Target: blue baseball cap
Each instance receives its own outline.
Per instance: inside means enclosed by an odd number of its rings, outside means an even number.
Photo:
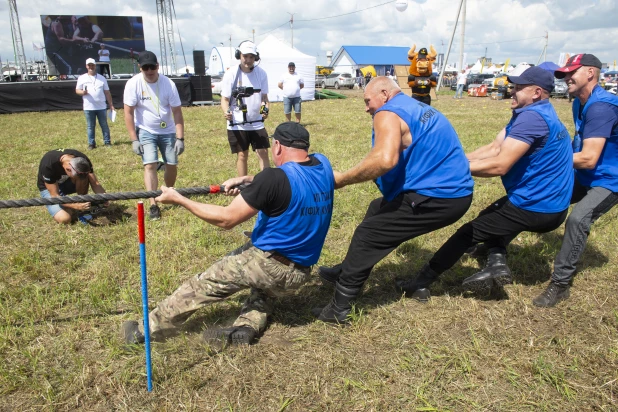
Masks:
[[[535,85],[540,87],[549,92],[553,91],[554,85],[554,77],[552,73],[540,67],[536,66],[532,66],[527,69],[518,76],[509,76],[508,80],[510,83],[522,85]]]

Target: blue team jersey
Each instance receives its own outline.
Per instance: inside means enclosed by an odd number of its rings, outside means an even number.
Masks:
[[[311,266],[318,261],[331,220],[334,194],[334,177],[332,168],[327,158],[320,154],[313,154],[322,164],[311,166],[303,166],[295,162],[288,162],[278,167],[284,171],[290,182],[292,195],[290,203],[285,212],[275,217],[270,217],[260,211],[252,235],[252,243],[258,248],[265,251],[276,251],[294,262],[304,266]]]
[[[502,179],[508,198],[515,206],[528,211],[544,213],[557,213],[563,211],[569,207],[573,186],[574,175],[572,171],[573,165],[573,158],[568,131],[560,121],[553,107],[548,100],[543,100],[525,107],[514,110],[512,119],[506,127],[506,138],[510,133],[520,114],[531,111],[537,112],[547,124],[548,135],[543,146],[532,154],[526,154],[519,159]]]
[[[615,124],[609,136],[590,136],[585,129],[593,126],[586,123],[586,114],[593,104],[600,102],[607,103],[612,105],[618,108],[618,97],[607,92],[597,85],[593,90],[591,95],[582,110],[580,99],[575,98],[572,108],[576,132],[573,141],[573,153],[581,152],[582,146],[582,136],[589,137],[601,137],[606,138],[606,142],[595,168],[587,170],[578,168],[575,172],[578,180],[582,185],[589,187],[602,187],[614,192],[618,192],[618,124]]]
[[[385,199],[389,201],[404,192],[412,191],[426,196],[438,198],[461,198],[472,194],[474,184],[470,171],[469,164],[457,135],[454,129],[445,116],[432,107],[417,101],[402,93],[398,93],[375,113],[386,111],[393,112],[398,116],[408,125],[412,138],[412,143],[400,154],[398,163],[394,168],[376,180],[377,184]],[[375,130],[372,134],[372,145],[375,144]]]

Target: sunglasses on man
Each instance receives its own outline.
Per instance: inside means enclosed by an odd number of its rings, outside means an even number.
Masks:
[[[144,71],[156,70],[158,66],[157,65],[148,64],[141,66],[141,68]]]

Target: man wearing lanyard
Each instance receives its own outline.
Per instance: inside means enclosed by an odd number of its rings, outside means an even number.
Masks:
[[[142,157],[144,168],[144,177],[146,190],[150,191],[157,190],[158,186],[157,168],[160,151],[166,166],[164,175],[165,185],[172,188],[176,182],[178,157],[184,150],[184,121],[181,109],[181,101],[175,84],[165,76],[158,73],[158,63],[156,55],[149,51],[144,51],[139,54],[138,61],[141,72],[128,81],[124,91],[124,103],[125,123],[132,143],[133,151]],[[150,220],[160,220],[160,210],[156,203],[154,198],[150,198]]]

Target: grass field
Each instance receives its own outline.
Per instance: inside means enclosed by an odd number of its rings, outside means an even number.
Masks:
[[[477,271],[481,263],[466,256],[432,287],[433,299],[426,305],[404,298],[394,289],[394,277],[415,273],[458,227],[504,193],[499,179],[476,179],[474,202],[462,222],[403,244],[375,268],[356,307],[351,327],[341,328],[314,321],[309,309],[330,299],[333,289],[322,286],[316,277],[294,297],[278,301],[271,324],[257,344],[215,353],[200,341],[199,332],[206,326],[229,324],[236,317],[246,293],[200,311],[189,320],[184,335],[153,345],[154,392],[146,393],[143,349],[126,350],[119,339],[119,326],[124,320],[141,318],[139,255],[134,201],[115,202],[98,226],[73,225],[65,228],[54,223],[43,207],[0,210],[0,411],[76,410],[381,411],[461,411],[618,410],[618,237],[617,210],[613,210],[595,223],[569,300],[552,309],[537,309],[530,300],[545,288],[564,228],[545,235],[523,233],[510,245],[508,258],[515,280],[501,300],[483,299],[462,293],[461,280]],[[243,243],[242,230],[250,230],[252,221],[228,232],[208,225],[181,208],[164,206],[162,220],[146,224],[151,306],[170,293],[185,279],[203,270],[222,255]],[[82,111],[0,115],[0,199],[37,198],[36,178],[39,160],[46,151],[60,147],[86,150],[85,120]],[[312,135],[312,150],[326,154],[338,170],[348,169],[369,151],[371,124],[359,91],[344,91],[350,98],[303,103],[303,120]],[[235,174],[235,158],[230,154],[220,107],[183,108],[186,124],[186,151],[181,157],[177,188],[216,184]],[[509,102],[477,98],[453,100],[447,91],[433,104],[451,120],[467,152],[491,141],[510,118]],[[132,153],[121,112],[112,129],[113,148],[87,152],[107,192],[143,190],[143,173],[139,158]],[[320,262],[327,265],[342,261],[354,229],[378,191],[372,183],[348,187],[336,193],[333,221]],[[274,103],[266,127],[270,131],[284,119],[281,103]],[[554,104],[565,124],[573,131],[569,103],[555,100]],[[226,205],[231,199],[215,195],[198,199]],[[257,158],[250,157],[250,170],[257,172]]]

